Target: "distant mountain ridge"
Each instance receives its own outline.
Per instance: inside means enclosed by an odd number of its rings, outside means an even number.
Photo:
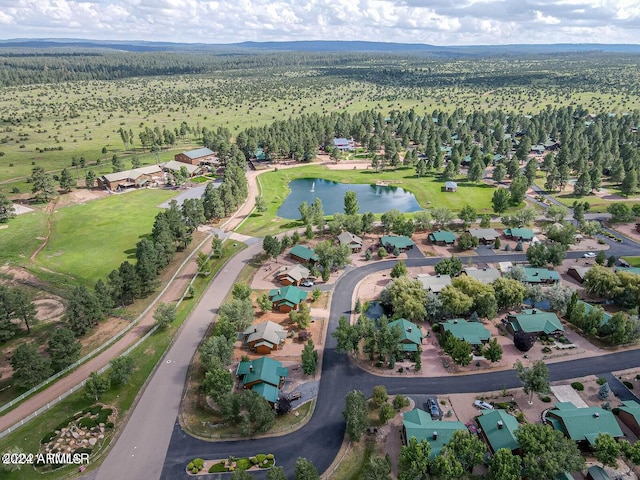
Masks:
[[[559,44],[521,44],[499,45],[449,46],[439,46],[427,44],[356,41],[330,41],[318,40],[271,42],[245,42],[229,44],[183,43],[142,41],[128,41],[52,38],[35,39],[21,38],[0,40],[0,48],[50,49],[54,48],[58,49],[62,48],[103,49],[138,52],[163,51],[177,52],[184,51],[193,51],[217,53],[246,53],[295,51],[300,52],[320,52],[359,53],[365,52],[449,56],[463,56],[507,54],[541,54],[595,52],[628,53],[640,53],[640,44],[598,44],[594,43],[574,44],[567,43]]]

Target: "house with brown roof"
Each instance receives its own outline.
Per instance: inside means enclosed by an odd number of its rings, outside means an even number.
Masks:
[[[172,160],[162,164],[162,168],[165,172],[172,173],[179,171],[183,168],[185,168],[191,178],[192,177],[198,175],[203,168],[198,165],[194,165],[176,161]]]
[[[280,349],[284,343],[288,332],[282,328],[279,324],[269,321],[265,321],[248,327],[243,333],[245,343],[250,348],[260,354],[269,354],[274,351]]]
[[[573,278],[579,282],[583,284],[587,272],[592,268],[588,266],[573,265],[568,268],[567,275]]]
[[[218,160],[213,151],[208,148],[205,147],[197,149],[188,151],[180,153],[175,155],[174,159],[178,162],[194,165],[209,164],[217,162]]]
[[[633,432],[636,437],[640,437],[640,403],[633,400],[628,400],[626,401],[622,401],[622,405],[618,407],[618,419]]]
[[[357,252],[361,251],[363,244],[363,240],[358,236],[347,231],[344,231],[337,236],[337,240],[340,245],[348,245],[352,252]]]
[[[479,242],[485,245],[494,243],[496,238],[500,236],[496,230],[492,228],[473,228],[468,230],[468,234],[469,233],[476,238],[477,238]]]
[[[276,274],[276,277],[281,284],[286,285],[292,285],[299,286],[301,282],[305,280],[310,277],[310,270],[302,265],[298,264],[293,266],[284,266],[280,268]]]
[[[98,187],[113,191],[122,190],[126,188],[141,188],[158,182],[164,179],[164,173],[161,167],[157,165],[150,165],[135,169],[127,170],[110,174],[105,174],[97,178]]]

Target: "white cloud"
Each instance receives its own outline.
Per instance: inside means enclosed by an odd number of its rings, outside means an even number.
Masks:
[[[4,38],[23,37],[68,37],[102,39],[137,39],[186,42],[230,43],[249,40],[258,41],[307,40],[311,39],[413,42],[443,45],[470,44],[573,42],[638,43],[637,31],[640,26],[640,2],[636,0],[329,0],[171,0],[0,0],[0,22],[3,26],[0,36]]]

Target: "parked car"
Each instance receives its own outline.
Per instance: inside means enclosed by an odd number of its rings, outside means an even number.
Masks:
[[[476,400],[475,402],[474,400],[474,405],[476,408],[489,410],[493,410],[494,408],[492,405],[486,402],[480,400]]]
[[[429,398],[427,401],[427,406],[432,417],[432,418],[439,417],[440,415],[440,410],[436,401],[434,398]]]
[[[465,425],[470,433],[473,434],[478,434],[478,429],[473,423],[469,422],[470,423],[466,423]]]
[[[583,254],[583,258],[595,258],[597,256],[596,253],[592,252],[588,252]]]
[[[305,280],[301,282],[301,286],[307,287],[311,287],[314,286],[314,282],[310,280]]]

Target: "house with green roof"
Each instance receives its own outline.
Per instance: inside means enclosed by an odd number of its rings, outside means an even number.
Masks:
[[[299,306],[307,297],[307,292],[293,285],[289,285],[284,287],[270,290],[268,296],[269,299],[272,303],[272,307],[283,313],[287,313],[293,310],[297,310]]]
[[[467,431],[466,427],[462,422],[456,421],[445,421],[433,420],[430,414],[417,408],[403,414],[402,441],[406,445],[413,436],[418,442],[425,440],[431,445],[430,458],[434,458],[440,455],[443,447],[453,439],[453,434],[457,431]]]
[[[609,434],[614,438],[622,438],[624,435],[612,412],[599,407],[589,407],[579,408],[570,402],[560,402],[555,404],[555,407],[547,412],[545,417],[547,422],[555,429],[562,432],[566,437],[576,442],[591,446],[595,446],[595,441],[599,434]]]
[[[253,360],[241,361],[238,365],[236,373],[245,389],[250,389],[256,391],[268,401],[273,404],[277,402],[278,398],[278,392],[284,383],[285,379],[288,375],[288,369],[283,367],[281,362],[268,357],[261,357]]]
[[[585,310],[585,314],[589,314],[593,308],[596,308],[594,306],[588,303],[581,300],[578,300],[578,304],[584,305]],[[600,322],[600,326],[607,324],[612,317],[613,316],[603,310],[603,316],[601,321]]]
[[[540,268],[528,266],[524,266],[524,273],[525,277],[524,279],[524,283],[539,284],[551,284],[556,283],[560,281],[560,275],[558,272],[544,268]]]
[[[302,245],[296,245],[290,250],[289,255],[295,260],[302,263],[313,263],[318,262],[319,258],[313,249]]]
[[[503,231],[506,238],[513,240],[520,241],[520,240],[525,241],[530,241],[534,238],[534,233],[532,229],[526,228],[508,228]]]
[[[474,346],[479,346],[489,341],[491,335],[481,322],[469,322],[463,319],[450,319],[440,324],[442,329],[447,332],[450,332],[453,336]]]
[[[397,249],[402,252],[403,251],[412,249],[416,245],[409,237],[405,236],[396,236],[390,235],[388,236],[383,236],[380,241],[380,246],[385,247],[388,251]]]
[[[618,271],[631,273],[636,275],[640,275],[640,267],[616,267],[615,269],[616,273]]]
[[[400,349],[404,352],[414,352],[419,351],[424,335],[420,327],[412,322],[402,318],[388,323],[388,328],[397,328],[401,331],[400,344]]]
[[[564,330],[563,326],[555,313],[542,311],[538,309],[526,309],[521,313],[508,315],[507,330],[513,335],[519,331],[536,335],[544,334],[548,335],[561,334]]]
[[[611,478],[604,468],[598,465],[592,465],[587,469],[587,473],[586,480],[612,480]]]
[[[513,452],[517,452],[519,445],[515,433],[519,427],[517,419],[505,410],[501,409],[483,410],[481,415],[475,419],[480,427],[481,434],[485,441],[489,446],[492,453],[497,452],[500,448],[505,448]]]
[[[454,233],[450,231],[442,230],[431,232],[428,236],[429,241],[433,244],[442,245],[440,246],[448,245],[452,245],[455,243],[456,237]]]
[[[628,400],[626,401],[622,401],[622,405],[618,407],[618,417],[622,423],[628,427],[637,437],[640,437],[640,403],[634,400]]]

